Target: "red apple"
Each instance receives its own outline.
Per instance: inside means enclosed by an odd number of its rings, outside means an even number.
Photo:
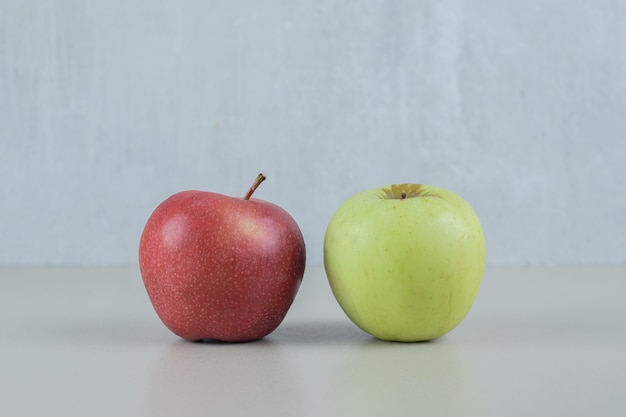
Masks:
[[[147,292],[156,312],[162,321],[172,332],[185,339],[195,341],[209,339],[234,342],[260,339],[275,330],[284,318],[296,295],[303,277],[306,257],[304,239],[296,222],[285,210],[274,204],[262,200],[249,198],[265,177],[261,173],[243,199],[204,191],[184,191],[173,195],[160,204],[149,218],[142,234],[139,247],[139,266]]]

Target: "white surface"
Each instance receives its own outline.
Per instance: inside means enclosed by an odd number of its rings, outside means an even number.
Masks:
[[[462,0],[381,1],[302,0],[242,1],[140,0],[42,1],[0,0],[0,196],[0,237],[0,264],[131,264],[136,262],[136,246],[142,227],[156,205],[173,193],[191,187],[242,196],[260,170],[269,176],[257,195],[285,207],[299,223],[308,244],[311,264],[321,264],[323,232],[334,210],[354,192],[398,182],[420,182],[449,188],[467,198],[481,216],[490,248],[490,264],[626,264],[626,232],[626,200],[622,178],[626,178],[626,99],[626,2],[619,0],[572,1]]]
[[[0,415],[5,416],[233,416],[440,416],[623,416],[626,412],[626,305],[622,300],[626,289],[626,268],[488,268],[478,300],[469,316],[456,330],[436,342],[413,344],[386,343],[370,338],[352,325],[335,304],[321,269],[310,268],[289,316],[277,331],[262,341],[243,344],[191,343],[178,339],[160,324],[149,303],[136,268],[0,268]]]

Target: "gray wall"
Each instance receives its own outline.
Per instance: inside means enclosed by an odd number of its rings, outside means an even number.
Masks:
[[[0,0],[0,264],[135,264],[138,241],[145,220],[160,201],[178,190],[196,188],[243,196],[258,171],[269,177],[255,195],[283,206],[296,218],[305,234],[310,265],[321,264],[323,235],[328,220],[341,202],[357,191],[397,182],[423,182],[450,188],[469,200],[481,217],[488,241],[489,264],[626,264],[626,169],[626,1],[573,2],[564,0],[396,1],[285,1],[136,0],[56,1]]]

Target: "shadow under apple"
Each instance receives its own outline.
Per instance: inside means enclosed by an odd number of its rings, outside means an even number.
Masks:
[[[181,339],[171,344],[157,360],[150,375],[144,415],[153,417],[178,415],[182,416],[203,415],[246,415],[261,414],[290,415],[297,404],[295,396],[297,382],[283,353],[277,344],[266,338],[257,341],[242,343],[230,343],[210,341],[198,342],[189,342]]]
[[[479,415],[484,414],[481,409],[480,393],[476,374],[462,353],[446,337],[434,341],[417,343],[386,342],[375,339],[366,340],[354,349],[337,370],[332,380],[332,410],[334,414],[350,417],[409,415],[442,416]]]
[[[265,339],[284,345],[322,345],[333,346],[360,343],[374,338],[363,331],[347,319],[341,322],[333,321],[286,321]]]

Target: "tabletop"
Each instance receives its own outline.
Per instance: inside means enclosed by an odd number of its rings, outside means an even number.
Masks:
[[[161,324],[150,304],[137,267],[0,267],[0,415],[5,416],[239,416],[417,416],[626,416],[626,302],[626,267],[488,267],[477,299],[467,318],[452,332],[436,341],[421,343],[382,342],[362,332],[346,317],[332,296],[322,267],[309,267],[296,300],[279,329],[262,340],[248,343],[191,343],[178,338]]]

